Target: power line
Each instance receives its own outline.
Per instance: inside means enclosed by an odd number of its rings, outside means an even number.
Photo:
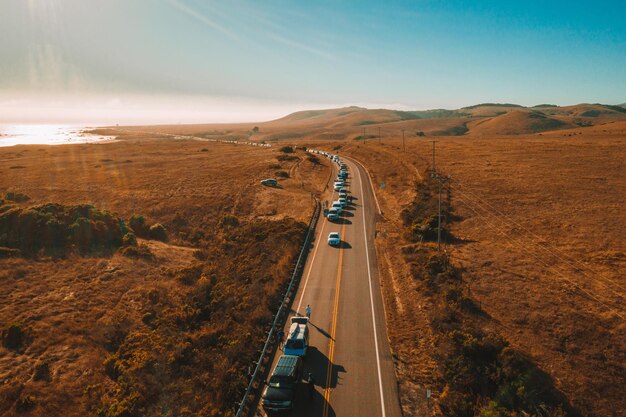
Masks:
[[[545,260],[539,257],[538,255],[526,250],[526,247],[523,242],[497,227],[469,203],[461,198],[457,197],[454,200],[459,201],[478,216],[487,227],[499,234],[508,238],[509,239],[503,242],[510,247],[517,248],[534,258],[548,269],[554,272],[589,298],[597,302],[624,320],[623,314],[597,297],[587,290],[583,288],[578,284],[567,277],[562,271],[558,270],[555,266],[550,264]]]
[[[579,267],[576,266],[571,262],[576,261],[571,259],[562,251],[557,248],[549,246],[545,243],[537,242],[528,237],[524,237],[529,241],[526,246],[532,246],[542,250],[555,257],[575,271],[580,273],[593,282],[603,286],[606,289],[619,297],[625,298],[613,288],[607,284],[606,280],[600,280],[597,275],[592,275]],[[470,200],[473,200],[481,209],[500,221],[506,223],[506,220],[499,220],[497,216],[480,204],[482,203],[488,206],[488,203],[476,196],[472,197],[455,187],[456,192]],[[539,239],[544,240],[544,239],[529,231],[525,227],[514,221],[505,215],[498,211],[504,218],[511,220],[512,223]],[[626,289],[616,282],[608,279],[609,283],[626,292]],[[585,265],[577,261],[580,265],[584,266]],[[553,250],[560,252],[556,254]]]

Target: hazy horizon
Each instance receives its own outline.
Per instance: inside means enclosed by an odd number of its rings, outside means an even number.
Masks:
[[[507,102],[530,106],[542,103],[568,105],[582,102],[616,104],[626,101],[626,28],[621,22],[626,6],[623,2],[608,2],[590,12],[585,2],[544,2],[504,3],[489,0],[474,6],[463,2],[395,1],[383,5],[373,1],[355,2],[322,1],[313,5],[273,0],[260,4],[245,0],[222,3],[194,0],[126,1],[63,0],[6,0],[0,4],[0,123],[72,123],[115,124],[253,122],[274,119],[298,110],[350,106],[419,110],[438,108],[454,109],[483,102]]]

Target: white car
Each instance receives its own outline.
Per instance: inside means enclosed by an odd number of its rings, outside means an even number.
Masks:
[[[346,207],[348,202],[347,203],[347,199],[343,197],[340,197],[338,201],[339,201],[339,203],[343,206],[341,207]]]
[[[327,219],[331,221],[336,220],[339,218],[339,214],[335,208],[330,208],[327,215]]]
[[[337,232],[331,232],[328,237],[328,244],[332,246],[339,246],[341,242],[340,234]]]
[[[335,191],[339,191],[342,187],[343,189],[344,183],[342,182],[338,182],[338,181],[334,183],[334,189]]]
[[[339,201],[334,201],[336,202],[333,202],[330,208],[331,209],[336,209],[337,213],[340,214],[342,213],[343,209],[343,207]]]

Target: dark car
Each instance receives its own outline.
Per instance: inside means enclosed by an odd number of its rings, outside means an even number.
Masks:
[[[276,411],[289,410],[293,408],[293,403],[296,387],[301,378],[302,372],[302,361],[301,357],[292,355],[282,355],[279,359],[267,384],[267,386],[262,396],[262,402],[263,408],[267,411]]]

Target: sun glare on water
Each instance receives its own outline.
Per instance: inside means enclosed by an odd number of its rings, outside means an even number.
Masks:
[[[106,141],[110,141],[114,139],[113,137],[92,134],[84,132],[82,127],[77,126],[50,124],[17,124],[15,125],[0,125],[0,147],[7,146],[22,145],[57,145],[66,144],[89,143]]]

